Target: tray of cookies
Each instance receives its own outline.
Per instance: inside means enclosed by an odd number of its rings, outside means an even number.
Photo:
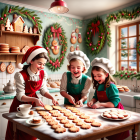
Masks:
[[[106,118],[104,119],[114,120],[118,120],[116,121],[121,120],[125,120],[129,118],[130,118],[130,114],[127,112],[123,110],[115,109],[114,110],[110,110],[104,111],[105,112],[101,113],[101,117]]]
[[[126,92],[130,92],[131,90],[126,86],[120,85],[116,85],[117,89],[118,87],[119,92],[123,92],[121,93]]]

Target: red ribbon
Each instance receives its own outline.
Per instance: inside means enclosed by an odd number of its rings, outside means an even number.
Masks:
[[[52,27],[51,25],[51,32],[53,32],[53,36],[55,39],[55,32],[57,35],[59,41],[59,33],[63,32],[62,31],[60,27],[58,29],[54,29],[53,25]]]
[[[95,33],[98,32],[99,32],[99,30],[98,26],[100,25],[100,21],[98,20],[96,24],[92,23],[91,26],[93,27],[88,30],[92,30],[92,32],[94,35],[95,37]]]

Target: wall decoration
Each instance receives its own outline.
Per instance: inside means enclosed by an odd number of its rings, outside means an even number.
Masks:
[[[91,20],[87,27],[86,36],[86,44],[90,51],[92,55],[97,54],[100,52],[104,45],[105,41],[105,29],[103,21],[97,16],[97,17]],[[97,44],[93,44],[92,39],[93,35],[94,37],[96,32],[97,33],[98,32],[99,33],[98,40]]]
[[[140,55],[140,41],[138,41],[137,44],[136,49],[139,55]]]
[[[140,7],[138,7],[134,8],[132,11],[124,10],[120,11],[116,13],[113,13],[107,16],[105,23],[106,30],[107,34],[107,44],[110,48],[111,46],[111,35],[110,37],[111,33],[110,26],[110,22],[113,21],[119,22],[121,18],[129,20],[131,20],[135,19],[140,16]]]
[[[39,34],[39,32],[38,28],[34,25],[33,30],[34,35],[35,34]]]
[[[28,18],[33,24],[34,25],[38,27],[39,31],[40,33],[42,29],[42,24],[41,26],[42,20],[41,22],[40,17],[37,16],[34,11],[29,11],[31,10],[26,9],[23,7],[19,8],[19,6],[9,6],[11,7],[6,6],[1,15],[0,20],[0,24],[4,24],[5,25],[8,15],[11,14],[17,13],[18,15],[24,18]]]
[[[76,33],[79,33],[79,29],[77,27],[75,30]]]
[[[56,55],[60,52],[59,51],[60,46],[59,48],[58,44],[56,40],[54,40],[53,39],[51,48],[54,55]]]
[[[6,21],[6,25],[5,28],[6,26],[6,31],[10,31],[10,21],[8,17]]]
[[[70,48],[70,52],[71,52],[75,51],[75,49],[73,45],[73,43]]]
[[[70,40],[71,44],[75,44],[77,41],[77,39],[74,29],[71,34],[71,39]]]
[[[25,25],[23,31],[24,33],[28,33],[28,29],[27,25]]]
[[[61,25],[57,23],[54,24],[49,28],[47,30],[44,34],[43,43],[44,49],[45,47],[48,52],[48,55],[50,59],[50,62],[46,64],[51,71],[55,71],[59,69],[60,69],[60,68],[62,65],[64,61],[64,58],[66,54],[67,48],[67,39],[65,35],[65,32]],[[53,37],[54,39],[55,35],[55,34],[56,33],[57,33],[57,37],[59,38],[61,44],[60,49],[61,47],[61,53],[59,57],[55,58],[51,57],[50,52],[51,45],[50,42],[50,38]],[[53,31],[52,33],[52,26],[54,30],[55,31],[57,32],[54,33]],[[58,31],[60,32],[58,34],[57,30]],[[60,31],[61,28],[61,33]]]
[[[81,43],[82,42],[81,33],[78,33],[78,42]]]
[[[29,30],[29,34],[30,32],[32,35],[33,31],[32,33],[32,28],[30,26]]]
[[[17,14],[14,14],[13,17],[13,21],[12,22],[13,28],[15,32],[22,32],[23,30],[23,24],[25,23],[22,17],[21,16],[17,16]]]
[[[80,50],[79,45],[77,45],[76,48],[76,50]]]
[[[135,72],[137,71],[129,70],[123,70],[125,71],[122,70],[120,71],[116,71],[116,73],[112,76],[117,77],[119,77],[121,81],[121,79],[123,79],[127,80],[128,79],[133,79],[131,78],[136,77],[138,81],[139,79],[140,81],[140,73]]]

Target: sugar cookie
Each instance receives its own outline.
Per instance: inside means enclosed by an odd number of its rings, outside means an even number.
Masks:
[[[90,124],[95,127],[100,127],[101,125],[102,124],[98,122],[94,122]]]
[[[63,125],[65,126],[63,127],[69,128],[74,126],[75,125],[71,123],[67,123]]]
[[[80,126],[82,127],[80,128],[85,129],[90,129],[92,127],[88,124],[84,124]]]
[[[60,133],[66,132],[66,129],[62,127],[55,129],[55,132]]]
[[[74,126],[74,127],[69,128],[69,131],[72,132],[79,132],[79,128]]]
[[[45,110],[49,110],[48,111],[53,109],[52,106],[48,105],[45,105],[44,108]]]

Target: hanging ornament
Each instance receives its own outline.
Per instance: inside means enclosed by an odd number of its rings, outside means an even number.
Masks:
[[[78,42],[81,43],[82,42],[81,33],[78,33]]]
[[[75,49],[73,45],[73,43],[70,48],[70,52],[73,52]]]
[[[77,27],[75,30],[76,33],[79,33],[79,29]]]
[[[77,52],[78,51],[80,50],[79,45],[76,46],[76,47]]]
[[[54,55],[56,55],[60,52],[59,51],[60,46],[59,48],[58,44],[56,40],[54,40],[53,39],[51,48]]]
[[[70,38],[71,44],[75,44],[77,42],[77,38],[75,34],[75,33],[74,29],[71,34],[71,40]]]

